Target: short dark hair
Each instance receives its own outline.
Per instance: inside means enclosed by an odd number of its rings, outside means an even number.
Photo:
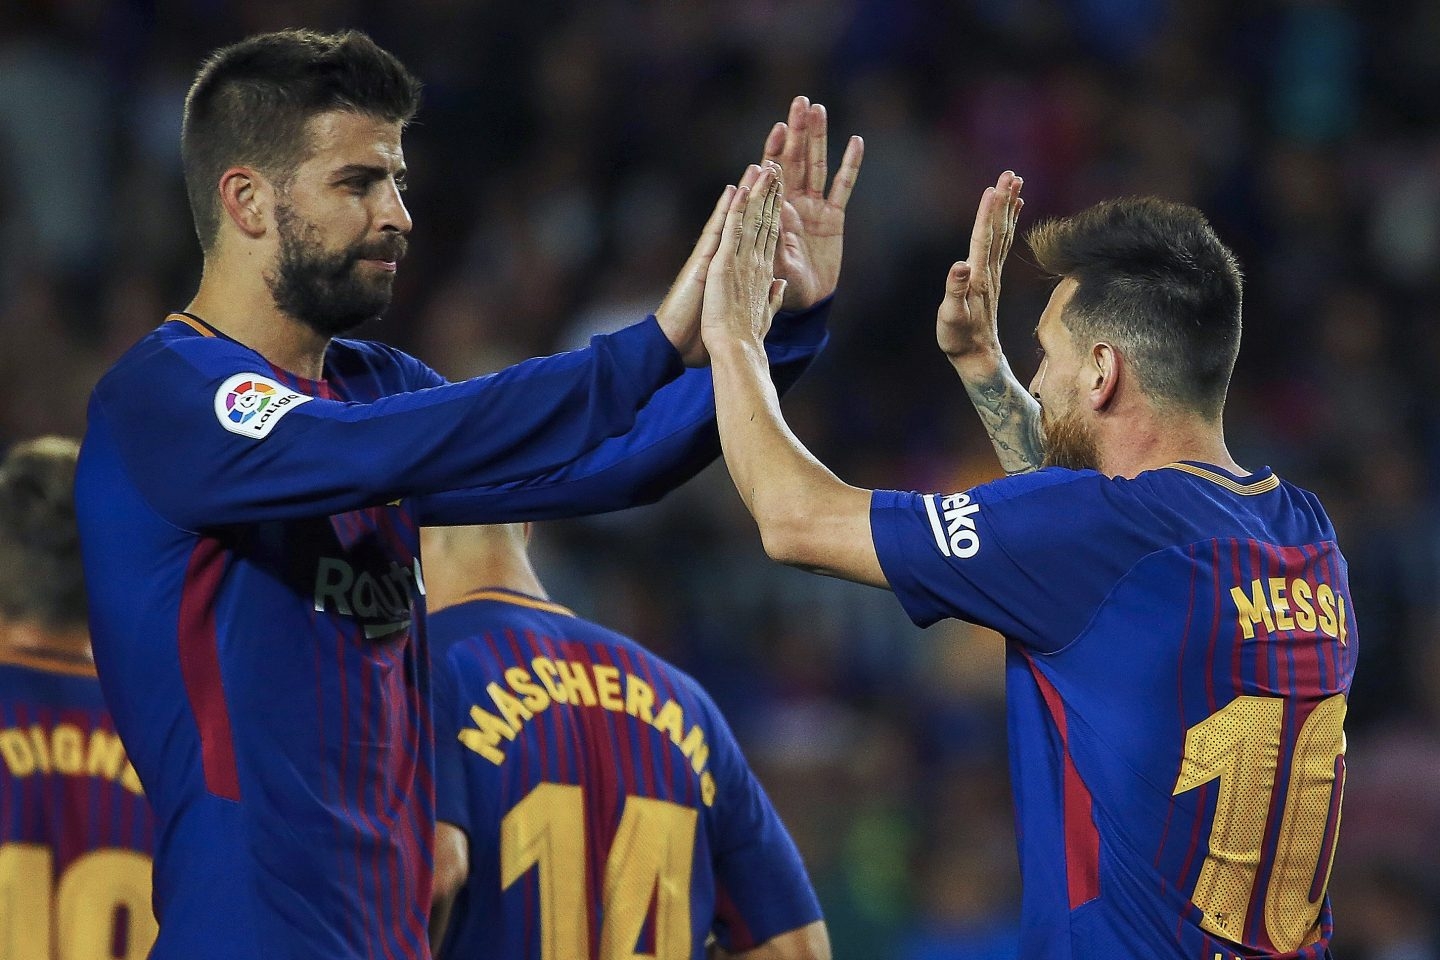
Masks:
[[[353,30],[331,34],[295,29],[253,36],[214,52],[202,65],[186,97],[181,142],[184,176],[196,229],[202,247],[209,250],[218,234],[222,214],[216,187],[220,175],[232,164],[248,164],[282,184],[307,155],[306,122],[317,114],[342,108],[393,122],[409,122],[419,105],[420,83],[398,60],[361,32]]]
[[[1075,279],[1079,285],[1061,317],[1073,335],[1111,341],[1131,362],[1142,387],[1150,397],[1217,419],[1222,411],[1241,336],[1242,275],[1234,254],[1222,243],[1202,213],[1193,207],[1152,197],[1133,197],[1102,202],[1073,216],[1044,222],[1030,231],[1026,239],[1040,267],[1054,276]]]
[[[13,621],[37,621],[50,629],[83,626],[88,616],[74,500],[74,482],[79,444],[69,437],[47,436],[14,445],[0,464],[0,616]]]

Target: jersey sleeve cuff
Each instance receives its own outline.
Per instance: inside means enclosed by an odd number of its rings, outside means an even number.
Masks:
[[[828,339],[828,320],[834,300],[833,293],[810,307],[799,311],[780,311],[775,316],[765,342],[766,350],[772,361],[786,360],[798,355],[811,355],[819,351]]]
[[[613,333],[597,335],[590,340],[592,348],[609,348],[618,359],[618,365],[626,371],[629,383],[648,386],[650,392],[679,377],[685,368],[679,353],[661,328],[655,316],[651,314],[645,320],[623,328]]]

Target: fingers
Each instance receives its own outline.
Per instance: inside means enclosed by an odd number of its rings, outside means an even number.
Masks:
[[[771,235],[777,228],[780,199],[779,192],[783,185],[778,167],[767,165],[752,189],[743,220],[744,239],[740,241],[739,250],[743,255],[746,251],[757,252],[763,257],[766,247],[772,243]],[[773,260],[773,246],[770,253]]]
[[[826,109],[822,104],[812,104],[807,114],[805,128],[807,159],[802,181],[796,186],[809,195],[818,198],[823,198],[828,178],[827,159],[828,116]]]
[[[691,255],[693,260],[708,260],[718,249],[721,241],[723,225],[736,187],[728,184],[722,193],[704,226]]]
[[[760,225],[760,235],[757,239],[763,263],[773,264],[781,230],[781,209],[783,205],[785,187],[782,171],[778,167],[773,168],[772,179],[767,190],[765,206]]]
[[[712,271],[719,264],[727,261],[738,254],[746,214],[751,194],[751,187],[742,183],[731,195],[722,228],[720,244],[712,261]]]
[[[761,165],[751,164],[748,165],[739,182],[738,186],[753,189],[760,177],[762,170]]]
[[[843,210],[848,202],[859,173],[864,151],[864,142],[860,136],[851,136],[849,140],[829,196],[829,202]]]
[[[792,101],[789,109],[787,133],[783,151],[779,159],[781,165],[788,173],[792,190],[803,190],[805,185],[805,166],[807,159],[808,118],[810,109],[810,103],[807,97],[797,96]]]
[[[763,161],[768,162],[783,163],[783,153],[789,138],[789,128],[785,122],[781,121],[774,125],[766,139],[763,150]]]
[[[989,264],[997,279],[1013,240],[1020,205],[1019,194],[1024,181],[1012,171],[1005,171],[997,182],[998,202],[994,204],[992,231],[993,243],[990,251]]]
[[[971,237],[968,260],[972,269],[985,266],[989,262],[990,250],[992,241],[993,207],[996,201],[996,187],[987,187],[982,196],[976,215]]]

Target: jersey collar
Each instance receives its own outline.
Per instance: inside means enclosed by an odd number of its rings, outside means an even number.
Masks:
[[[465,595],[461,602],[488,601],[500,602],[549,612],[573,618],[576,614],[564,606],[509,589],[498,587],[488,587],[475,590]]]
[[[1243,476],[1234,474],[1218,466],[1192,461],[1180,461],[1169,464],[1162,468],[1182,471],[1214,483],[1233,493],[1244,496],[1249,496],[1267,493],[1279,487],[1280,480],[1269,467],[1264,467],[1253,473]]]

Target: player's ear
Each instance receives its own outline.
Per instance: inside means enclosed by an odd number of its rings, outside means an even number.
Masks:
[[[220,201],[227,217],[245,236],[254,239],[263,235],[267,228],[266,208],[274,191],[266,179],[251,167],[237,166],[228,169],[221,175],[218,185]]]
[[[1091,351],[1089,394],[1090,401],[1093,409],[1102,410],[1109,406],[1117,395],[1120,376],[1124,365],[1122,355],[1110,344],[1102,342],[1094,345]]]

